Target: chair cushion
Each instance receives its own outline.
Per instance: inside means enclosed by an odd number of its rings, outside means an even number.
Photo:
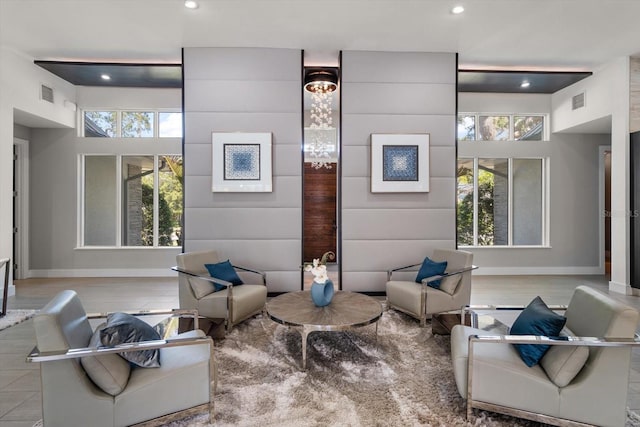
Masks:
[[[101,332],[101,341],[103,345],[112,347],[120,344],[154,340],[160,340],[161,338],[158,333],[148,324],[132,315],[125,313],[111,313],[107,319],[107,325]],[[142,367],[160,367],[160,353],[158,349],[132,351],[120,353],[123,358],[136,365]]]
[[[540,364],[548,376],[551,381],[559,387],[565,387],[571,382],[584,366],[589,356],[589,349],[585,346],[564,346],[556,345],[551,347],[544,355],[540,361]],[[566,327],[561,331],[560,336],[576,336],[573,332]]]
[[[425,258],[415,280],[417,283],[421,283],[423,279],[442,274],[445,272],[447,265],[447,261],[439,262],[432,261],[429,257],[425,257]],[[440,287],[441,280],[439,279],[427,283],[427,285],[436,288]]]
[[[541,298],[538,295],[520,314],[512,326],[510,332],[511,335],[532,335],[558,337],[566,322],[566,318],[550,310]],[[527,366],[531,367],[537,364],[549,348],[549,345],[519,344],[514,344],[523,361]]]
[[[227,281],[235,285],[242,285],[243,282],[236,272],[229,260],[223,262],[212,264],[205,264],[205,266],[209,272],[212,277]],[[217,291],[225,289],[225,286],[219,284],[215,284],[216,290]]]
[[[93,383],[105,392],[113,396],[117,395],[123,391],[128,382],[131,368],[129,362],[118,355],[114,353],[91,357],[84,357],[80,359],[81,365]],[[95,348],[102,346],[101,339],[101,330],[106,326],[106,322],[97,327],[89,342],[88,347]]]

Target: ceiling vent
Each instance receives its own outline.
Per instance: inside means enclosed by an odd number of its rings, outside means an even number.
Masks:
[[[40,98],[45,101],[52,103],[54,103],[54,94],[53,89],[47,86],[43,85],[41,85]]]
[[[585,106],[585,94],[584,92],[579,94],[572,97],[572,110],[575,110],[581,108]]]

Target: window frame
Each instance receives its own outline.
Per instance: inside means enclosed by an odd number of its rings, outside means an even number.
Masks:
[[[534,143],[550,141],[550,137],[549,114],[541,113],[517,112],[518,113],[510,112],[458,112],[456,118],[456,140],[462,142],[499,142],[503,143],[514,142],[518,143],[523,142],[530,142]],[[485,140],[480,138],[479,125],[479,120],[481,116],[484,117],[488,116],[490,117],[503,116],[509,118],[509,137],[505,140]],[[542,117],[543,123],[542,140],[516,140],[514,136],[515,134],[515,118],[518,117]],[[464,116],[474,116],[474,139],[458,139],[458,127],[459,119]]]
[[[550,220],[550,193],[549,189],[550,175],[550,157],[540,156],[519,156],[491,157],[469,156],[461,156],[456,159],[456,171],[458,170],[458,163],[460,160],[473,161],[473,244],[467,245],[458,243],[458,227],[456,226],[456,243],[459,248],[478,249],[499,249],[504,248],[508,249],[519,248],[550,248],[550,232],[549,228]],[[504,245],[478,245],[478,201],[479,161],[483,159],[491,159],[504,159],[508,160],[508,244]],[[514,160],[541,160],[541,176],[541,244],[537,245],[513,245],[513,205],[514,201],[513,192],[513,164]],[[458,192],[458,177],[456,172],[456,224],[458,217],[458,200],[457,196]]]
[[[78,207],[77,212],[78,218],[78,222],[76,249],[90,250],[99,249],[133,249],[137,250],[164,249],[181,249],[183,246],[161,246],[158,244],[159,240],[159,191],[160,177],[159,162],[161,157],[166,156],[178,156],[183,157],[182,154],[165,154],[107,153],[82,153],[78,155]],[[122,177],[123,158],[136,156],[153,157],[154,168],[153,179],[153,246],[126,246],[122,245],[123,219],[122,210],[123,210]],[[85,213],[85,207],[86,199],[85,195],[86,161],[87,157],[115,157],[116,166],[115,175],[115,186],[116,190],[115,199],[116,220],[115,229],[116,237],[114,246],[106,245],[85,245],[85,226],[86,222]]]
[[[163,109],[153,108],[86,108],[79,111],[80,116],[79,120],[81,124],[78,129],[79,137],[94,140],[112,140],[119,138],[129,141],[159,139],[184,138],[184,112],[174,108]],[[111,137],[94,137],[85,135],[85,112],[116,112],[115,135]],[[152,135],[141,137],[122,136],[122,114],[131,112],[136,113],[136,112],[153,113],[153,119]],[[167,136],[160,136],[160,113],[178,113],[182,115],[182,135],[177,137]]]

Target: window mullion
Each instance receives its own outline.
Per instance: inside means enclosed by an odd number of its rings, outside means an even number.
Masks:
[[[473,173],[473,245],[476,246],[478,245],[478,229],[479,231],[478,222],[478,201],[479,203],[478,192],[479,187],[478,182],[478,175],[479,171],[478,164],[478,158],[476,157],[474,158]]]
[[[80,155],[78,159],[78,170],[80,171],[80,175],[79,180],[77,184],[77,189],[79,197],[78,214],[79,221],[78,221],[77,244],[80,247],[85,245],[85,233],[84,229],[85,225],[85,214],[86,212],[85,203],[86,198],[85,193],[85,155]]]
[[[153,246],[157,248],[159,241],[159,176],[159,156],[154,154],[154,159],[153,188]]]
[[[123,192],[122,188],[123,184],[122,159],[122,155],[116,155],[116,211],[119,213],[116,216],[116,246],[121,248],[122,244],[122,222],[123,210],[127,207],[124,207],[122,202]]]
[[[513,158],[508,158],[508,201],[507,205],[508,209],[508,245],[511,246],[513,245],[513,186]]]

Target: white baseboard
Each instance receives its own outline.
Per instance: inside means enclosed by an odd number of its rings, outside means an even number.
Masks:
[[[633,291],[631,287],[629,285],[622,283],[611,281],[609,281],[609,291],[618,293],[626,295],[633,295]]]
[[[593,267],[573,267],[569,266],[565,267],[487,267],[479,266],[479,268],[473,271],[473,275],[483,276],[488,275],[600,275],[604,274],[604,268],[595,266]]]
[[[173,277],[178,276],[176,272],[172,271],[168,268],[162,268],[160,269],[63,269],[41,270],[29,270],[28,275],[29,278],[61,278],[68,277],[72,278],[85,277]]]

